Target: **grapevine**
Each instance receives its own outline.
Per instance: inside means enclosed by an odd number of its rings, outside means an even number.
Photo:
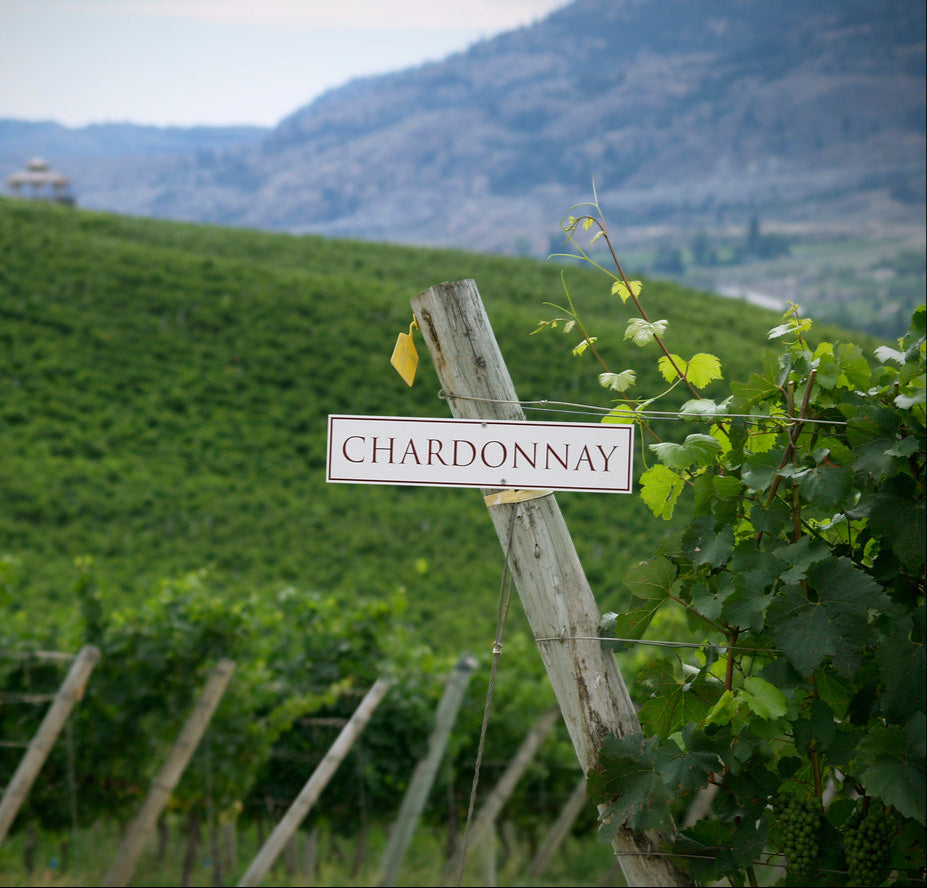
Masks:
[[[669,833],[684,822],[664,848],[697,883],[774,884],[783,875],[767,862],[785,857],[787,884],[916,884],[923,881],[927,715],[926,490],[927,448],[927,308],[919,306],[896,347],[878,346],[868,355],[857,343],[826,341],[794,303],[767,336],[777,353],[767,355],[748,380],[731,382],[727,397],[714,395],[710,387],[723,379],[721,361],[713,355],[674,346],[672,319],[659,319],[646,303],[646,282],[626,280],[597,197],[580,216],[567,216],[562,229],[577,255],[610,277],[615,309],[630,314],[621,344],[596,335],[568,294],[564,317],[542,322],[539,329],[577,330],[583,338],[572,354],[592,353],[598,364],[598,384],[620,396],[604,421],[638,424],[656,461],[639,475],[640,496],[656,517],[677,521],[677,530],[624,578],[629,596],[623,612],[608,615],[601,628],[625,642],[656,640],[655,627],[676,625],[680,654],[649,662],[633,676],[631,689],[645,738],[605,738],[589,793],[617,824],[644,831],[655,821]],[[627,362],[626,342],[653,351],[659,374],[670,387],[657,395],[634,396],[637,368],[609,366],[612,354]],[[691,397],[673,411],[696,429],[679,442],[660,440],[649,425],[655,401],[673,392]],[[713,811],[689,817],[697,799],[711,791]],[[609,272],[589,249],[604,242],[603,255],[615,263]]]

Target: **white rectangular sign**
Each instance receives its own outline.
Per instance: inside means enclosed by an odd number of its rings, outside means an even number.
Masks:
[[[328,482],[494,488],[566,490],[631,493],[633,458],[633,424],[563,423],[329,415],[327,478]]]

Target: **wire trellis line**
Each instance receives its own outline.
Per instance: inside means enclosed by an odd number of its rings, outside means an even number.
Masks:
[[[563,635],[534,637],[535,642],[560,642],[568,640],[576,640],[597,641],[601,643],[625,643],[633,645],[644,645],[698,649],[711,649],[723,654],[729,651],[739,651],[757,654],[783,654],[784,652],[778,649],[766,648],[757,648],[739,645],[728,645],[720,643],[704,642],[686,642],[652,639],[635,639],[618,637],[573,635],[561,634]]]
[[[21,659],[26,660],[30,659],[51,660],[74,660],[75,654],[66,652],[54,651],[41,651],[0,650],[0,658]]]
[[[0,700],[4,700],[10,702],[20,702],[38,705],[49,702],[55,699],[56,695],[52,694],[13,692],[0,692]]]
[[[797,423],[830,426],[844,426],[848,424],[846,420],[818,419],[793,416],[762,416],[751,414],[720,412],[708,412],[702,413],[682,411],[632,410],[635,415],[649,418],[682,421],[710,421],[726,419],[743,419],[757,424],[769,422],[785,425]],[[612,414],[616,408],[587,404],[545,399],[532,400],[488,398],[452,394],[441,388],[438,393],[438,397],[443,400],[466,400],[487,403],[517,405],[527,410],[531,410],[603,417]]]

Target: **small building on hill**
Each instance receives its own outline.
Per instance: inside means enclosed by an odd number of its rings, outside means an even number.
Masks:
[[[71,178],[54,171],[46,160],[36,157],[29,161],[25,169],[6,177],[5,181],[13,196],[19,196],[26,192],[25,196],[35,199],[43,199],[72,206],[76,202],[70,191]]]

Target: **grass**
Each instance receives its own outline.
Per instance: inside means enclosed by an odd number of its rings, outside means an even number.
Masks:
[[[611,846],[597,841],[593,833],[568,836],[537,878],[528,875],[540,848],[536,842],[518,834],[504,821],[494,832],[469,848],[461,885],[536,886],[540,888],[575,886],[624,885],[620,872],[615,871]],[[388,838],[386,831],[379,827],[369,828],[365,834],[349,840],[335,835],[324,827],[300,830],[259,884],[284,888],[305,886],[368,886],[377,883]],[[28,873],[24,863],[24,834],[11,837],[0,852],[0,883],[11,886],[78,886],[100,883],[120,847],[118,829],[97,823],[67,839],[66,849],[58,838],[39,836],[33,854],[33,870]],[[447,872],[448,833],[442,830],[423,825],[413,835],[396,881],[410,888],[430,888],[448,878],[448,884],[457,884],[457,873]],[[154,888],[183,884],[187,844],[175,821],[166,845],[159,847],[157,835],[152,837],[142,854],[129,884]],[[236,829],[233,843],[217,831],[217,842],[226,841],[221,853],[224,865],[217,871],[222,884],[238,884],[267,837],[253,827]],[[186,885],[209,886],[217,884],[209,836],[204,834]]]

